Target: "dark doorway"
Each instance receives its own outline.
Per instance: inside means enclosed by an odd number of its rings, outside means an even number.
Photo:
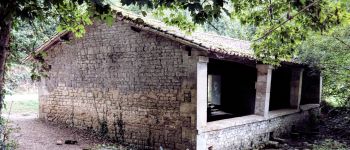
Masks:
[[[255,86],[256,79],[257,77],[256,68],[233,62],[218,60],[214,59],[210,59],[208,65],[208,121],[212,121],[217,120],[235,117],[253,114],[255,105],[255,93],[256,95]]]
[[[272,76],[271,84],[270,99],[270,103],[269,110],[275,110],[279,109],[288,108],[290,107],[290,102],[291,78],[291,71],[289,68],[285,68],[281,67],[274,70],[273,69]]]
[[[305,69],[303,73],[302,90],[301,96],[301,100],[300,104],[302,105],[307,104],[318,104],[320,103],[321,85],[320,87],[321,82],[320,73],[317,71],[316,71],[309,69]]]

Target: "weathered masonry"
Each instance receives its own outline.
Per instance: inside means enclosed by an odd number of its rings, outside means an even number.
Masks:
[[[73,38],[69,32],[60,33],[37,49],[40,51],[46,51],[48,55],[45,59],[51,69],[48,73],[49,77],[42,80],[39,92],[40,96],[40,118],[47,121],[65,124],[82,129],[90,129],[100,133],[108,135],[120,143],[132,145],[140,149],[156,149],[160,147],[168,149],[247,149],[268,140],[271,135],[278,135],[288,132],[293,126],[308,121],[309,116],[318,112],[321,90],[321,78],[319,73],[313,73],[302,65],[291,62],[283,62],[281,67],[275,68],[271,66],[257,63],[249,47],[249,42],[205,33],[194,33],[190,35],[186,35],[174,28],[168,27],[162,23],[123,12],[118,15],[119,21],[110,26],[97,22],[87,28],[87,32],[85,36],[79,39]]]

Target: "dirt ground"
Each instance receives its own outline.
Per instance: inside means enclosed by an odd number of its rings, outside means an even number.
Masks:
[[[10,117],[11,123],[13,128],[19,128],[18,132],[12,132],[11,136],[13,140],[17,141],[18,147],[19,150],[74,150],[91,149],[95,149],[97,144],[103,144],[105,140],[95,138],[90,134],[86,131],[78,130],[42,122],[38,119],[37,114],[33,113],[27,114],[12,114]],[[64,144],[65,140],[74,140],[78,142],[77,144]],[[61,145],[57,145],[57,141],[61,140],[64,143]]]
[[[276,138],[271,140],[267,145],[262,145],[261,149],[300,149],[307,150],[305,149],[322,150],[350,150],[350,108],[325,108],[323,107],[321,115],[311,119],[310,122],[303,127],[299,127],[294,129],[291,134]]]
[[[21,114],[11,114],[10,118],[11,122],[12,128],[19,128],[18,132],[13,132],[11,135],[11,139],[16,141],[19,150],[66,150],[115,149],[115,147],[109,148],[104,147],[100,145],[107,145],[111,143],[106,139],[100,139],[94,134],[90,132],[66,127],[43,122],[39,120],[36,113],[23,113]],[[320,117],[314,118],[313,123],[309,124],[303,128],[296,128],[291,134],[284,137],[280,137],[273,139],[267,144],[263,145],[257,149],[299,149],[307,150],[306,149],[326,150],[330,149],[345,150],[350,150],[350,110],[327,110],[327,112],[323,113]],[[67,140],[77,141],[77,144],[67,144],[57,145],[57,141],[61,140],[63,143]],[[126,149],[121,147],[117,149]],[[3,116],[6,118],[9,116]]]

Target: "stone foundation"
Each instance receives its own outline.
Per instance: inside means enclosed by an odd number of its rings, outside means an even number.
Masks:
[[[205,135],[207,148],[211,147],[212,149],[217,150],[249,149],[253,148],[258,145],[263,143],[269,141],[271,133],[274,136],[279,136],[290,132],[293,125],[297,126],[301,125],[305,125],[309,120],[311,115],[318,115],[319,111],[318,106],[313,106],[303,110],[299,111],[290,109],[288,110],[278,110],[269,112],[269,116],[266,120],[261,116],[253,115],[229,119],[212,122],[208,123],[206,128]]]

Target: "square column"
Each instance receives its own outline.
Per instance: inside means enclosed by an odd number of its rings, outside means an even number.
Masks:
[[[206,141],[204,132],[207,122],[207,100],[208,92],[207,94],[208,89],[207,85],[208,79],[208,71],[207,64],[209,61],[209,57],[200,56],[198,57],[197,68],[197,99],[196,106],[197,104],[196,118],[197,122],[196,123],[197,132],[196,143],[196,149],[207,149],[206,146]]]
[[[321,104],[322,96],[323,83],[323,79],[321,73],[320,75],[319,79],[320,77],[319,82],[319,99],[318,104]]]
[[[199,56],[197,64],[197,130],[201,131],[201,130],[205,128],[207,121],[207,95],[208,97],[207,90],[207,84],[208,78],[207,80],[208,75],[207,68],[207,64],[209,61],[209,57]]]
[[[257,81],[255,86],[256,90],[256,97],[254,114],[266,117],[268,116],[269,107],[270,97],[271,81],[272,75],[272,71],[273,67],[270,65],[258,64],[256,65],[257,71]]]
[[[294,68],[292,69],[291,80],[290,99],[290,104],[291,108],[299,109],[301,97],[302,85],[303,69],[301,68]]]

